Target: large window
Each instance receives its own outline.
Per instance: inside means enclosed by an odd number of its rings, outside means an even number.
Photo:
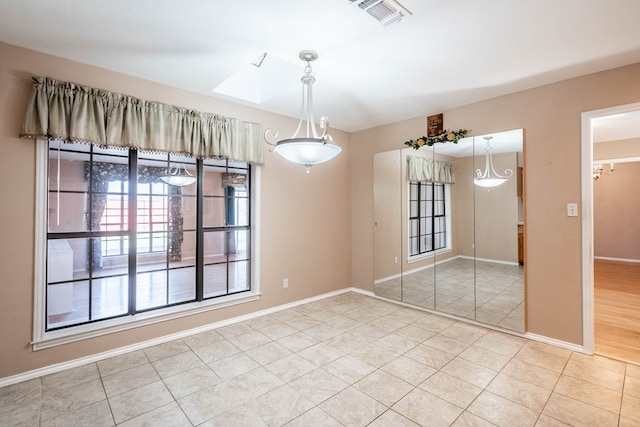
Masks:
[[[97,324],[106,320],[127,318],[160,309],[198,304],[217,298],[251,291],[251,169],[248,164],[222,160],[203,160],[168,154],[148,154],[136,150],[106,149],[84,144],[61,144],[49,141],[48,193],[46,247],[47,259],[45,332],[82,325]],[[169,173],[189,174],[197,178],[195,183],[183,186],[168,185],[161,178]]]
[[[446,248],[448,244],[448,229],[450,228],[448,216],[449,198],[449,184],[426,182],[410,182],[409,187],[409,256],[415,256]]]

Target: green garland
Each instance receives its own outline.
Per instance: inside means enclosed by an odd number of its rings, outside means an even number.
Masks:
[[[469,131],[465,129],[461,129],[456,131],[452,130],[446,130],[442,133],[438,135],[429,137],[423,136],[415,140],[410,140],[405,142],[404,144],[413,148],[417,150],[418,149],[425,145],[430,146],[434,145],[436,143],[444,143],[448,142],[457,143],[460,139],[465,137]]]

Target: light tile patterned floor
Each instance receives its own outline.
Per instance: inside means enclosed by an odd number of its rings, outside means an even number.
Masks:
[[[640,426],[640,366],[582,354],[482,328],[355,293],[347,293],[269,315],[0,389],[0,426],[282,426],[516,426]]]

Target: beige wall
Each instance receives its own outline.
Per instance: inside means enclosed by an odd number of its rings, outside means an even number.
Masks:
[[[603,160],[624,158],[633,157],[640,157],[640,138],[632,138],[623,140],[615,141],[600,142],[593,144],[593,157],[594,161]]]
[[[172,104],[260,123],[267,127],[276,127],[285,133],[295,128],[297,120],[120,74],[0,43],[0,144],[2,151],[0,162],[0,233],[2,244],[0,248],[0,378],[196,327],[221,320],[350,286],[351,263],[349,170],[351,157],[348,133],[334,130],[331,135],[344,152],[327,164],[313,167],[310,174],[306,175],[303,167],[286,161],[276,154],[265,152],[265,164],[262,170],[261,240],[261,266],[260,277],[262,296],[258,301],[75,343],[33,352],[29,343],[32,339],[34,260],[34,239],[35,143],[18,137],[32,86],[31,77],[41,75],[126,94],[149,100]],[[289,278],[289,289],[282,289],[282,279]]]
[[[594,185],[594,257],[601,257],[640,261],[640,200],[638,188],[638,182],[640,182],[640,162],[629,162],[615,164],[615,172],[611,175],[603,175]]]
[[[524,128],[525,187],[526,200],[525,221],[527,225],[526,251],[527,331],[574,344],[582,344],[581,218],[566,217],[566,203],[581,201],[580,161],[581,157],[581,113],[588,111],[640,101],[640,64],[629,66],[581,77],[444,111],[445,127],[454,129],[469,128],[472,135],[480,135],[518,128]],[[424,111],[426,115],[352,134],[352,151],[357,154],[351,157],[352,215],[352,280],[355,285],[371,291],[373,282],[372,177],[373,153],[402,147],[405,141],[425,134],[426,116],[439,111]]]
[[[514,173],[513,177],[501,185],[490,189],[474,186],[474,207],[467,210],[474,212],[475,221],[474,225],[475,255],[478,259],[518,263],[518,238],[517,233],[518,213],[517,180],[515,173],[517,172],[517,153],[493,154],[493,160],[496,170],[500,173],[504,173],[505,169],[511,169]],[[474,158],[475,169],[484,169],[484,155]],[[470,180],[468,185],[472,185]]]
[[[457,243],[453,246],[460,255],[477,258],[483,260],[517,263],[517,224],[518,220],[517,181],[515,176],[500,186],[490,189],[474,186],[473,181],[477,169],[485,170],[485,156],[475,156],[456,159],[456,183],[453,187],[455,191],[456,208],[453,210],[458,230],[454,235]],[[493,154],[493,160],[496,170],[500,173],[507,169],[517,170],[517,153]]]

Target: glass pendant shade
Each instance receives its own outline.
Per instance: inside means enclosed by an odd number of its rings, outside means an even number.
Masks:
[[[287,160],[305,166],[308,174],[311,166],[329,161],[343,151],[340,147],[331,143],[332,139],[328,132],[329,124],[326,117],[321,117],[319,127],[323,130],[320,134],[316,129],[313,113],[313,105],[312,86],[316,78],[312,76],[310,62],[318,58],[314,51],[301,51],[299,57],[308,64],[301,79],[303,86],[302,99],[303,97],[301,116],[297,128],[291,138],[278,141],[274,144],[268,141],[267,134],[272,131],[275,137],[278,133],[273,129],[266,129],[264,138],[266,142],[275,147],[271,149]],[[306,136],[297,137],[303,128],[306,129]]]
[[[474,180],[474,184],[481,187],[487,188],[496,187],[502,184],[508,180],[505,178],[475,178]]]
[[[295,138],[279,141],[273,150],[289,161],[307,166],[323,163],[330,160],[339,154],[343,150],[337,145],[326,143],[320,138]]]
[[[167,175],[160,177],[162,181],[170,185],[177,186],[183,186],[190,185],[196,182],[197,178],[193,176],[183,167],[179,167],[172,170],[169,168]]]

